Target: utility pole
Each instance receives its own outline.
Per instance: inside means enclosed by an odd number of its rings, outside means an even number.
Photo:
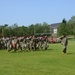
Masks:
[[[4,37],[4,29],[2,29],[2,37]]]

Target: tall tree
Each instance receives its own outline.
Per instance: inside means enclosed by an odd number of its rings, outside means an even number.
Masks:
[[[64,19],[63,19],[61,24],[58,29],[58,35],[67,34],[68,34],[67,25],[67,21]]]
[[[74,35],[74,39],[75,37],[75,16],[72,16],[70,20],[68,22],[69,26],[69,30],[72,35]]]

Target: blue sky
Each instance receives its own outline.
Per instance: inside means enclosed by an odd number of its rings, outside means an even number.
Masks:
[[[0,0],[0,25],[8,24],[10,25],[14,25],[12,24],[17,23],[19,25],[23,25],[28,26],[32,24],[47,22],[49,24],[61,22],[62,20],[62,19],[66,18],[64,19],[69,20],[74,14],[75,16],[75,0]]]

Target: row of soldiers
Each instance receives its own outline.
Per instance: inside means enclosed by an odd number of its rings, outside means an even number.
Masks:
[[[28,51],[42,50],[47,50],[48,46],[49,48],[48,41],[48,37],[46,36],[36,36],[38,37],[34,36],[26,36],[28,37],[24,36],[20,37],[12,36],[14,37],[1,37],[0,40],[0,49],[4,49],[9,51],[8,52],[12,50],[16,51],[15,52],[19,50],[23,51],[30,50]]]

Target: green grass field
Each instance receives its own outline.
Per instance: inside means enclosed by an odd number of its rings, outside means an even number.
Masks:
[[[41,51],[27,52],[16,52],[18,53],[9,52],[5,50],[0,50],[0,75],[75,75],[75,71],[74,73],[75,69],[75,40],[69,40],[69,42],[67,50],[67,54],[63,55],[65,54],[62,54],[62,45],[60,44],[50,44],[49,49],[45,51]]]

